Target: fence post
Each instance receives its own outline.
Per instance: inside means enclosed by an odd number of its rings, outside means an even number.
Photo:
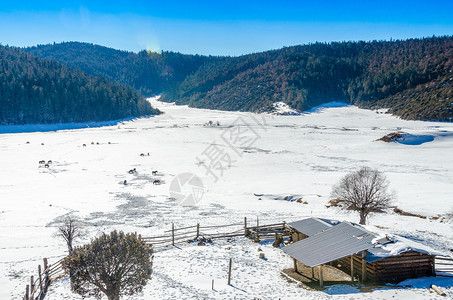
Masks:
[[[34,291],[35,287],[34,282],[34,277],[33,274],[30,278],[30,296],[32,300],[34,297]]]
[[[41,299],[44,299],[45,295],[47,292],[48,287],[50,282],[49,273],[49,267],[47,258],[45,258],[43,259],[44,265],[44,273],[45,271],[44,280],[44,284],[43,291],[41,294]]]
[[[319,268],[319,273],[320,271],[319,277],[320,287],[323,287],[324,283],[323,280],[324,282],[323,277],[323,265],[320,265]]]
[[[42,288],[42,280],[41,269],[41,265],[38,265],[38,271],[39,279],[40,291]]]
[[[366,255],[366,251],[362,251],[362,283],[366,281],[367,280],[366,267],[366,261],[364,259]]]
[[[198,239],[200,234],[200,225],[198,222],[197,225],[196,239]]]
[[[258,240],[259,240],[259,227],[258,229],[259,225],[259,218],[257,215],[257,223],[256,232]]]
[[[48,263],[47,258],[45,258],[43,259],[44,267],[44,271],[46,271],[48,266]]]
[[[231,278],[232,262],[232,258],[230,258],[229,263],[228,278],[228,285],[232,284],[231,283]]]
[[[175,230],[174,223],[172,223],[172,246],[176,245],[175,244]]]
[[[354,282],[354,266],[353,255],[351,255],[350,261],[351,277],[351,281]]]
[[[29,285],[26,286],[25,300],[29,300]]]

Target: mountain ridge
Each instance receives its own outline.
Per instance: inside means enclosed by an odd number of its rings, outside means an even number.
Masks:
[[[101,77],[104,69],[114,69],[105,76],[109,79],[130,86],[145,95],[162,94],[162,100],[199,108],[261,112],[273,110],[273,103],[282,101],[300,112],[327,102],[339,101],[365,108],[389,108],[389,112],[405,119],[440,121],[451,121],[453,114],[453,73],[453,36],[391,41],[312,43],[235,57],[188,55],[171,52],[158,53],[143,51],[138,53],[126,52],[105,47],[75,42],[33,47],[25,50],[41,57],[53,59]],[[85,63],[71,59],[70,51]],[[117,58],[122,55],[128,58]]]

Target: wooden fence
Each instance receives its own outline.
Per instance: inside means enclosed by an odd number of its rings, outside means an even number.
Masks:
[[[61,262],[62,262],[63,258],[53,264],[48,264],[47,258],[43,258],[43,268],[41,268],[41,265],[38,265],[38,275],[35,279],[34,275],[30,277],[30,284],[27,284],[25,294],[23,298],[25,300],[40,300],[44,299],[47,293],[49,287],[52,282],[62,276],[64,276],[64,274]]]
[[[438,276],[453,277],[453,258],[446,256],[436,256],[435,259],[435,270],[436,276]]]
[[[241,236],[245,236],[257,240],[262,240],[274,238],[275,234],[283,234],[288,230],[285,222],[281,223],[264,225],[259,225],[258,218],[255,226],[248,226],[247,222],[247,218],[244,218],[244,222],[232,224],[207,226],[200,226],[199,223],[195,225],[186,227],[176,228],[173,222],[171,229],[164,231],[164,235],[145,237],[141,237],[145,242],[151,244],[156,249],[194,241],[207,241],[215,239],[236,237]],[[24,300],[43,300],[51,283],[55,280],[65,275],[61,263],[63,258],[52,265],[48,264],[48,260],[44,258],[43,269],[39,264],[37,277],[31,276],[30,281],[26,288]]]
[[[176,228],[173,222],[171,229],[164,231],[163,235],[144,237],[141,238],[157,249],[193,241],[203,241],[221,238],[228,238],[241,236],[245,236],[257,240],[274,238],[276,233],[279,234],[284,234],[289,233],[285,222],[273,224],[260,225],[257,219],[257,226],[249,226],[247,222],[247,218],[244,218],[244,223],[239,223],[222,225],[206,226],[201,226],[199,223],[195,225],[186,227]]]

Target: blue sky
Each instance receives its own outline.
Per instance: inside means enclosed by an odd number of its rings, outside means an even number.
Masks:
[[[0,43],[16,46],[27,46],[65,41],[83,41],[136,52],[143,49],[152,50],[170,50],[184,53],[220,55],[237,55],[318,41],[325,41],[401,39],[438,35],[453,35],[453,0],[409,1],[339,1],[266,1],[225,1],[219,0],[201,1],[67,1],[3,1],[0,5]]]

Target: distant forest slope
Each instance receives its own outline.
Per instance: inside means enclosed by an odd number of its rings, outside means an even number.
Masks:
[[[17,48],[0,46],[0,125],[40,123],[103,121],[154,114],[158,113],[143,96],[131,89],[105,79],[101,77],[95,77],[57,62],[38,58]]]
[[[221,57],[184,55],[170,52],[160,54],[143,51],[136,54],[83,43],[67,43],[34,47],[27,50],[39,56],[54,59],[96,75],[100,75],[132,87],[146,95],[163,93],[162,99],[201,108],[260,112],[271,110],[273,102],[282,101],[301,111],[331,101],[340,101],[368,108],[389,108],[390,112],[406,119],[451,121],[453,117],[453,37],[433,37],[400,41],[321,43],[291,47],[237,57]]]
[[[66,42],[58,44],[38,45],[39,46],[23,49],[26,51],[43,58],[55,60],[69,66],[78,68],[90,74],[97,76],[101,76],[132,88],[146,96],[150,96],[158,94],[164,91],[172,91],[178,88],[179,84],[190,74],[198,68],[209,59],[209,57],[194,55],[184,55],[179,53],[169,52],[163,52],[159,54],[155,52],[143,51],[136,53],[118,50],[88,43],[72,42]]]

